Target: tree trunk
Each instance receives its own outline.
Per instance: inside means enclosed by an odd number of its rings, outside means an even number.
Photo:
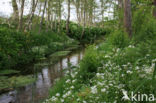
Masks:
[[[118,6],[120,9],[123,8],[123,0],[118,0]]]
[[[35,0],[33,0],[32,3],[32,8],[30,16],[28,20],[28,24],[25,29],[26,31],[27,29],[30,30],[32,29],[32,25],[31,27],[34,15],[38,2],[38,0],[37,0],[35,4]]]
[[[131,12],[131,0],[125,0],[124,3],[124,23],[125,29],[129,36],[130,37],[132,37],[132,26],[131,21],[132,23],[132,19],[131,15],[132,17]]]
[[[75,6],[76,4],[76,10],[77,16],[78,24],[79,26],[81,21],[80,16],[80,11],[79,10],[80,6],[80,2],[78,1],[77,0]]]
[[[19,22],[18,30],[22,30],[23,28],[23,14],[24,10],[25,0],[22,0],[21,9],[20,17]]]
[[[52,12],[50,19],[50,26],[53,31],[53,18],[54,16]]]
[[[81,25],[83,25],[83,22],[84,18],[83,20],[84,16],[83,18],[84,12],[84,10],[81,2],[81,12],[80,17],[81,15],[80,19],[81,17]]]
[[[123,0],[118,0],[118,12],[119,24],[119,28],[121,28],[123,24]]]
[[[48,21],[46,30],[47,32],[50,26],[51,21],[50,20],[50,14],[51,16],[50,7],[51,6],[50,2],[48,2],[47,15],[47,19]]]
[[[156,0],[154,0],[153,4],[154,4],[153,16],[156,18]]]
[[[83,15],[84,18],[83,23],[83,30],[81,36],[81,40],[83,36],[85,31],[86,21],[86,11],[85,7],[86,3],[86,0],[84,2]]]
[[[19,15],[18,6],[16,0],[12,0],[13,13],[13,20],[15,21],[19,21]]]
[[[61,0],[59,0],[58,5],[58,10],[59,8],[58,13],[59,11],[58,16],[59,14],[58,19],[58,31],[60,34],[61,28]]]
[[[68,15],[66,23],[66,32],[69,36],[69,27],[70,15],[70,0],[68,0]]]
[[[43,27],[43,23],[45,11],[46,10],[47,0],[45,0],[44,7],[41,20],[40,22],[40,26],[39,33],[41,31]]]

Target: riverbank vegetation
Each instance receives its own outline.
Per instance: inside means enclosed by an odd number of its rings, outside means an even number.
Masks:
[[[13,12],[9,18],[0,17],[0,78],[1,76],[0,83],[4,85],[0,85],[0,91],[4,89],[8,89],[10,80],[14,75],[17,80],[22,75],[33,75],[35,67],[29,67],[31,64],[46,58],[47,57],[55,58],[59,58],[60,56],[64,56],[73,50],[78,48],[81,45],[92,43],[97,39],[109,33],[111,29],[103,29],[101,26],[97,27],[90,24],[88,20],[87,24],[83,17],[83,13],[82,11],[81,24],[76,23],[71,21],[69,16],[67,20],[62,19],[62,10],[63,10],[62,6],[64,1],[58,0],[54,1],[46,0],[41,1],[39,0],[32,0],[30,4],[30,13],[26,15],[24,11],[27,6],[27,2],[29,5],[29,1],[25,0],[18,1],[14,0],[11,0]],[[70,15],[70,10],[67,15]],[[28,76],[29,78],[33,76]],[[5,81],[8,83],[3,83]]]
[[[106,36],[106,40],[98,46],[92,45],[88,47],[83,58],[78,66],[69,67],[65,73],[65,76],[56,81],[54,87],[51,88],[50,93],[49,99],[45,99],[44,103],[96,103],[125,103],[142,102],[147,103],[155,100],[154,96],[156,95],[155,88],[156,90],[156,75],[155,77],[156,71],[156,29],[155,6],[156,5],[152,6],[156,1],[149,1],[141,0],[143,1],[126,0],[123,2],[122,0],[118,0],[118,4],[114,4],[118,7],[117,11],[113,11],[119,14],[116,20],[117,24],[113,25],[117,27],[109,34],[111,35]],[[143,97],[138,97],[142,94],[147,95]]]
[[[11,0],[13,12],[9,18],[1,17],[0,20],[0,93],[4,91],[12,89],[29,84],[35,81],[33,73],[37,73],[38,67],[28,67],[37,62],[46,58],[51,58],[56,60],[60,57],[64,56],[77,48],[81,45],[87,45],[86,48],[85,55],[78,66],[73,66],[68,62],[69,66],[65,71],[64,77],[56,81],[54,86],[51,88],[49,97],[43,103],[98,103],[108,102],[111,103],[129,103],[133,102],[130,97],[132,92],[138,96],[140,94],[145,94],[149,95],[152,94],[156,96],[156,51],[156,0],[81,0],[31,0],[31,4],[28,0]],[[97,39],[102,39],[103,41],[99,44],[94,44]],[[24,12],[26,7],[30,8],[29,13]],[[71,20],[71,17],[76,17],[76,20]],[[73,12],[72,8],[75,8],[75,15]],[[124,97],[126,93],[129,98]],[[150,101],[154,100],[151,96]],[[138,98],[134,99],[137,103]],[[144,97],[143,101],[147,99]]]

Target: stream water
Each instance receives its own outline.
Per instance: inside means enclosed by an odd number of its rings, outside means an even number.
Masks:
[[[62,77],[64,73],[63,72],[64,69],[68,67],[68,62],[69,62],[73,65],[78,65],[84,54],[84,49],[80,49],[82,50],[78,50],[71,53],[65,57],[61,58],[58,62],[54,64],[49,66],[45,66],[40,73],[37,74],[37,81],[35,83],[28,85],[25,86],[21,88],[16,89],[18,90],[11,91],[7,93],[1,95],[0,98],[0,103],[39,103],[45,99],[48,98],[49,93],[49,89],[53,86],[54,81],[58,78]]]

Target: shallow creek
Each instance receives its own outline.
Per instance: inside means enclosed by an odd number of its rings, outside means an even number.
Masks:
[[[62,58],[56,63],[55,64],[43,67],[42,71],[37,74],[37,79],[35,83],[28,85],[25,86],[17,89],[16,90],[5,93],[0,96],[0,103],[39,103],[45,99],[48,98],[49,93],[49,89],[53,86],[55,80],[58,78],[62,77],[64,73],[63,74],[64,69],[68,67],[68,62],[75,66],[78,65],[84,54],[85,49],[82,49],[75,51],[66,56]]]

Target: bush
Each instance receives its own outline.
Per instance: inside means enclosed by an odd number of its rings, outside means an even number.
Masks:
[[[150,40],[156,37],[156,21],[152,14],[150,13],[150,9],[147,7],[143,7],[145,8],[141,8],[135,12],[134,20],[133,22],[133,26],[134,30],[133,31],[134,40],[135,44],[137,42],[145,42],[145,41],[150,39]]]
[[[85,55],[80,63],[80,75],[81,75],[83,80],[81,81],[85,81],[92,78],[97,71],[97,67],[100,65],[97,49],[94,47],[96,46],[89,46],[86,51],[85,54]]]
[[[128,46],[129,42],[129,39],[128,34],[121,30],[116,30],[118,31],[113,31],[115,32],[111,34],[108,39],[111,44],[118,48],[123,48],[127,46]]]
[[[69,27],[70,31],[69,29],[70,33],[69,36],[72,38],[77,40],[81,42],[82,43],[93,43],[95,39],[101,36],[103,36],[107,34],[108,33],[110,33],[110,30],[101,28],[99,27],[86,27],[84,30],[84,35],[82,36],[83,27],[78,25],[79,24],[72,23],[71,21],[70,25],[70,29]],[[64,32],[66,32],[65,29],[64,30]],[[64,28],[66,27],[62,27]]]
[[[20,67],[31,62],[44,56],[48,56],[53,53],[57,51],[58,51],[71,47],[71,45],[77,45],[78,43],[79,42],[75,41],[64,34],[58,34],[50,31],[46,32],[44,31],[40,33],[36,32],[28,32],[26,33],[18,32],[14,29],[9,29],[8,27],[4,26],[3,25],[0,29],[0,69],[12,69],[18,66]]]

